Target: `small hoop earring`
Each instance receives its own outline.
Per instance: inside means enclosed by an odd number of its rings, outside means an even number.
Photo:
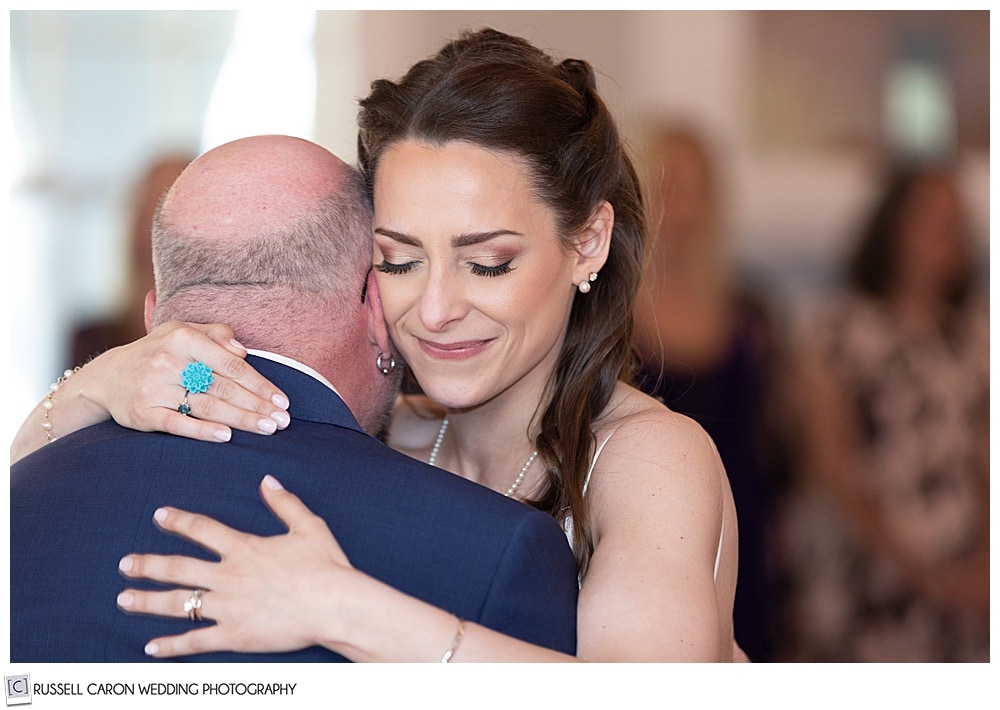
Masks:
[[[396,363],[392,355],[386,355],[380,352],[376,360],[376,365],[383,375],[383,376],[387,376],[396,368]],[[387,356],[389,360],[388,365],[383,364],[383,358]]]
[[[588,281],[580,281],[577,286],[580,293],[588,293],[591,289],[590,282],[595,282],[599,274],[596,272],[591,272],[588,277]]]

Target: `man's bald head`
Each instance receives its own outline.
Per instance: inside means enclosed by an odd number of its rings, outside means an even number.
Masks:
[[[339,193],[343,183],[351,177],[351,168],[322,147],[308,141],[288,136],[256,136],[230,142],[209,151],[194,161],[184,170],[168,192],[161,209],[164,221],[180,234],[199,239],[235,243],[253,236],[281,235],[304,214],[314,213],[328,196]]]
[[[314,368],[332,383],[365,429],[375,435],[383,431],[399,382],[398,374],[387,378],[376,363],[392,349],[375,285],[367,298],[361,297],[371,268],[372,210],[361,174],[318,145],[286,136],[257,136],[222,145],[197,158],[180,174],[157,210],[153,226],[153,254],[156,286],[153,298],[147,298],[147,327],[168,320],[228,324],[243,345],[284,355]]]
[[[301,298],[301,294],[321,295],[328,300],[358,296],[371,260],[370,205],[357,172],[324,148],[305,140],[284,136],[257,136],[233,141],[206,152],[184,170],[167,193],[154,220],[153,238],[157,301],[153,323],[168,319],[239,321],[225,309],[260,299],[270,302]]]

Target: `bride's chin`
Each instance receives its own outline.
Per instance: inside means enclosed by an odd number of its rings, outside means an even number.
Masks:
[[[422,385],[423,394],[440,406],[452,411],[460,411],[473,408],[482,402],[478,399],[470,396],[470,387],[452,383],[447,386],[436,385],[432,383],[428,385]]]

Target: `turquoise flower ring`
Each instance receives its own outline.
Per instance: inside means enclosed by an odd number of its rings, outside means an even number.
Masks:
[[[181,373],[181,383],[187,393],[203,393],[208,390],[213,381],[212,370],[201,361],[197,361],[188,364]]]

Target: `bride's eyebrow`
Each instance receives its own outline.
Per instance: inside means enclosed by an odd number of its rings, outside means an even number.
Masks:
[[[476,245],[500,236],[524,236],[517,231],[502,229],[492,231],[471,233],[459,235],[453,238],[451,244],[456,248]]]
[[[455,236],[451,241],[451,245],[456,248],[465,247],[479,244],[501,236],[524,236],[520,233],[512,230],[502,229],[490,231],[468,233]],[[385,228],[378,227],[372,230],[376,233],[401,243],[419,248],[423,246],[420,240],[412,236]]]
[[[377,234],[382,235],[400,243],[416,247],[423,247],[422,243],[414,237],[388,229],[376,227],[373,231]]]

